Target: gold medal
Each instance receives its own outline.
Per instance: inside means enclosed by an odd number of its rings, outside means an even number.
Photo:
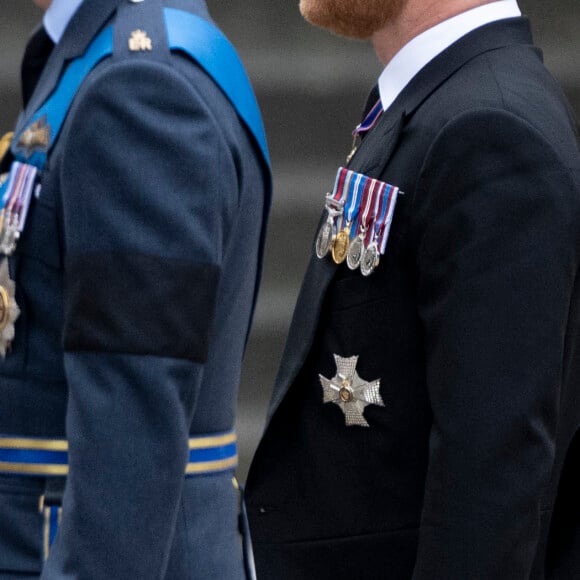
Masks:
[[[10,279],[8,265],[8,261],[5,257],[0,264],[0,356],[4,358],[14,337],[15,331],[14,324],[20,313],[20,310],[15,300],[15,283]]]
[[[337,265],[342,263],[346,259],[349,247],[350,241],[350,226],[347,225],[347,227],[340,231],[337,235],[334,241],[332,248],[332,256],[333,260]]]

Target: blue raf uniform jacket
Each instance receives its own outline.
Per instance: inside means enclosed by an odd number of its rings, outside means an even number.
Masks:
[[[54,478],[28,477],[9,467],[19,463],[4,450],[0,480],[0,577],[58,579],[240,579],[245,577],[238,523],[239,497],[231,481],[236,458],[233,431],[241,363],[257,291],[270,192],[268,164],[255,139],[211,75],[182,51],[169,51],[162,1],[85,0],[54,50],[19,125],[20,130],[59,84],[62,74],[106,26],[113,25],[113,54],[97,64],[83,80],[41,175],[41,193],[31,204],[24,233],[9,263],[20,312],[10,353],[0,363],[0,446],[35,440],[41,450],[68,452],[68,474],[56,540],[38,503]],[[210,21],[203,0],[166,1],[166,6]],[[144,32],[152,50],[129,44],[135,31]],[[55,463],[55,453],[44,462]]]

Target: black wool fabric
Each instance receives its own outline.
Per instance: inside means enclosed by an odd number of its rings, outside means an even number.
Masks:
[[[24,108],[27,105],[53,49],[55,45],[47,33],[45,28],[41,25],[30,39],[26,48],[21,69],[22,93]]]

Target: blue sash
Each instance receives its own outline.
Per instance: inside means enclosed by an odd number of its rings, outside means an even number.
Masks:
[[[199,64],[221,89],[235,108],[239,116],[251,133],[260,150],[265,167],[269,169],[270,163],[266,139],[259,108],[248,78],[234,48],[224,35],[211,23],[191,13],[176,9],[164,8],[164,14],[166,23],[169,49],[182,51]],[[83,56],[73,61],[67,69],[55,91],[32,117],[20,134],[15,136],[11,147],[14,157],[19,161],[43,168],[48,154],[57,140],[73,100],[84,79],[97,64],[105,58],[113,54],[113,27],[109,26],[94,39]],[[40,150],[36,149],[30,152],[18,147],[18,142],[23,133],[35,123],[49,130],[48,146]]]

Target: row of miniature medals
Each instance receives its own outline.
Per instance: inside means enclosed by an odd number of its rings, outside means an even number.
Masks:
[[[326,208],[327,217],[321,226],[316,238],[315,247],[317,257],[323,259],[330,253],[334,262],[340,264],[346,261],[347,267],[353,271],[359,269],[363,276],[368,276],[377,268],[380,258],[385,252],[390,229],[399,191],[397,187],[342,167],[337,172],[333,193],[326,195]]]
[[[38,171],[36,167],[14,161],[11,167],[11,171],[0,178],[0,191],[2,195],[0,206],[0,254],[7,256],[11,255],[14,251],[25,223],[33,192],[38,185],[36,180]]]
[[[24,228],[31,200],[34,195],[38,195],[40,186],[37,181],[38,169],[34,166],[14,161],[9,173],[0,176],[0,323],[0,356],[4,357],[14,337],[14,323],[18,317],[20,312],[15,299],[15,283],[9,276],[8,257],[14,253],[21,234]]]

